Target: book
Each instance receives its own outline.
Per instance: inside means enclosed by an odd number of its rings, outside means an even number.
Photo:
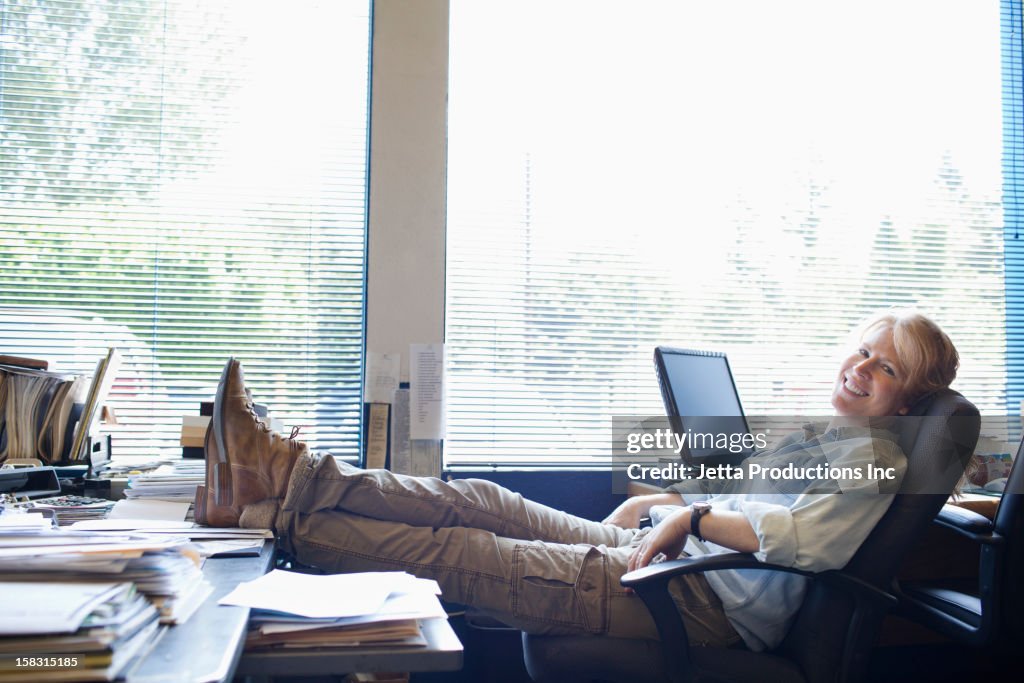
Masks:
[[[88,437],[93,433],[95,425],[99,418],[100,408],[110,391],[121,365],[121,356],[116,348],[111,347],[105,357],[100,359],[86,398],[81,415],[75,430],[71,448],[68,454],[68,460],[77,461],[85,459],[88,453]]]
[[[47,360],[22,357],[0,354],[0,365],[6,365],[43,370],[47,370],[49,365]]]
[[[205,436],[211,420],[210,416],[197,416],[187,415],[182,417],[182,424],[180,436],[180,445],[183,447],[196,447],[201,448],[204,446]]]
[[[45,462],[58,462],[66,460],[71,447],[70,440],[73,434],[73,427],[79,418],[87,384],[85,377],[79,376],[69,381],[64,381],[54,395],[37,435],[36,448],[38,457]]]

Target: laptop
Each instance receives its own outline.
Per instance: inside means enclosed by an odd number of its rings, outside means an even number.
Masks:
[[[727,434],[748,435],[749,430],[727,357],[724,353],[658,346],[654,353],[656,371],[670,426],[677,435],[696,434]],[[738,462],[753,452],[748,448],[735,452],[716,447],[692,447],[687,443],[681,452],[684,462],[691,464],[702,459],[709,459]]]

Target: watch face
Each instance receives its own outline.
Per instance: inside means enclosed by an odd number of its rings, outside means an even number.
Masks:
[[[692,508],[696,511],[703,513],[705,513],[711,509],[711,504],[707,502],[701,501],[692,504]]]

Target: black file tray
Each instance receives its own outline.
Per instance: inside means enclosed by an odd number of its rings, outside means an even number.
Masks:
[[[19,497],[27,497],[50,496],[59,494],[61,490],[57,475],[53,467],[44,466],[42,467],[33,467],[6,469],[0,470],[0,494],[9,494]]]

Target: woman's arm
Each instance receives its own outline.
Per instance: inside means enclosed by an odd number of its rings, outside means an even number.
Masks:
[[[632,529],[639,528],[641,519],[649,514],[651,507],[655,505],[674,505],[681,506],[685,504],[682,495],[675,493],[661,493],[630,497],[616,508],[609,516],[604,519],[603,523],[617,526],[624,529]]]
[[[630,557],[628,567],[629,571],[647,566],[660,552],[669,558],[676,558],[682,551],[691,528],[691,507],[685,507],[674,513],[657,525],[642,541]],[[728,510],[717,510],[713,508],[700,519],[700,531],[705,540],[736,551],[752,553],[758,551],[760,546],[758,537],[747,518],[740,512]]]

